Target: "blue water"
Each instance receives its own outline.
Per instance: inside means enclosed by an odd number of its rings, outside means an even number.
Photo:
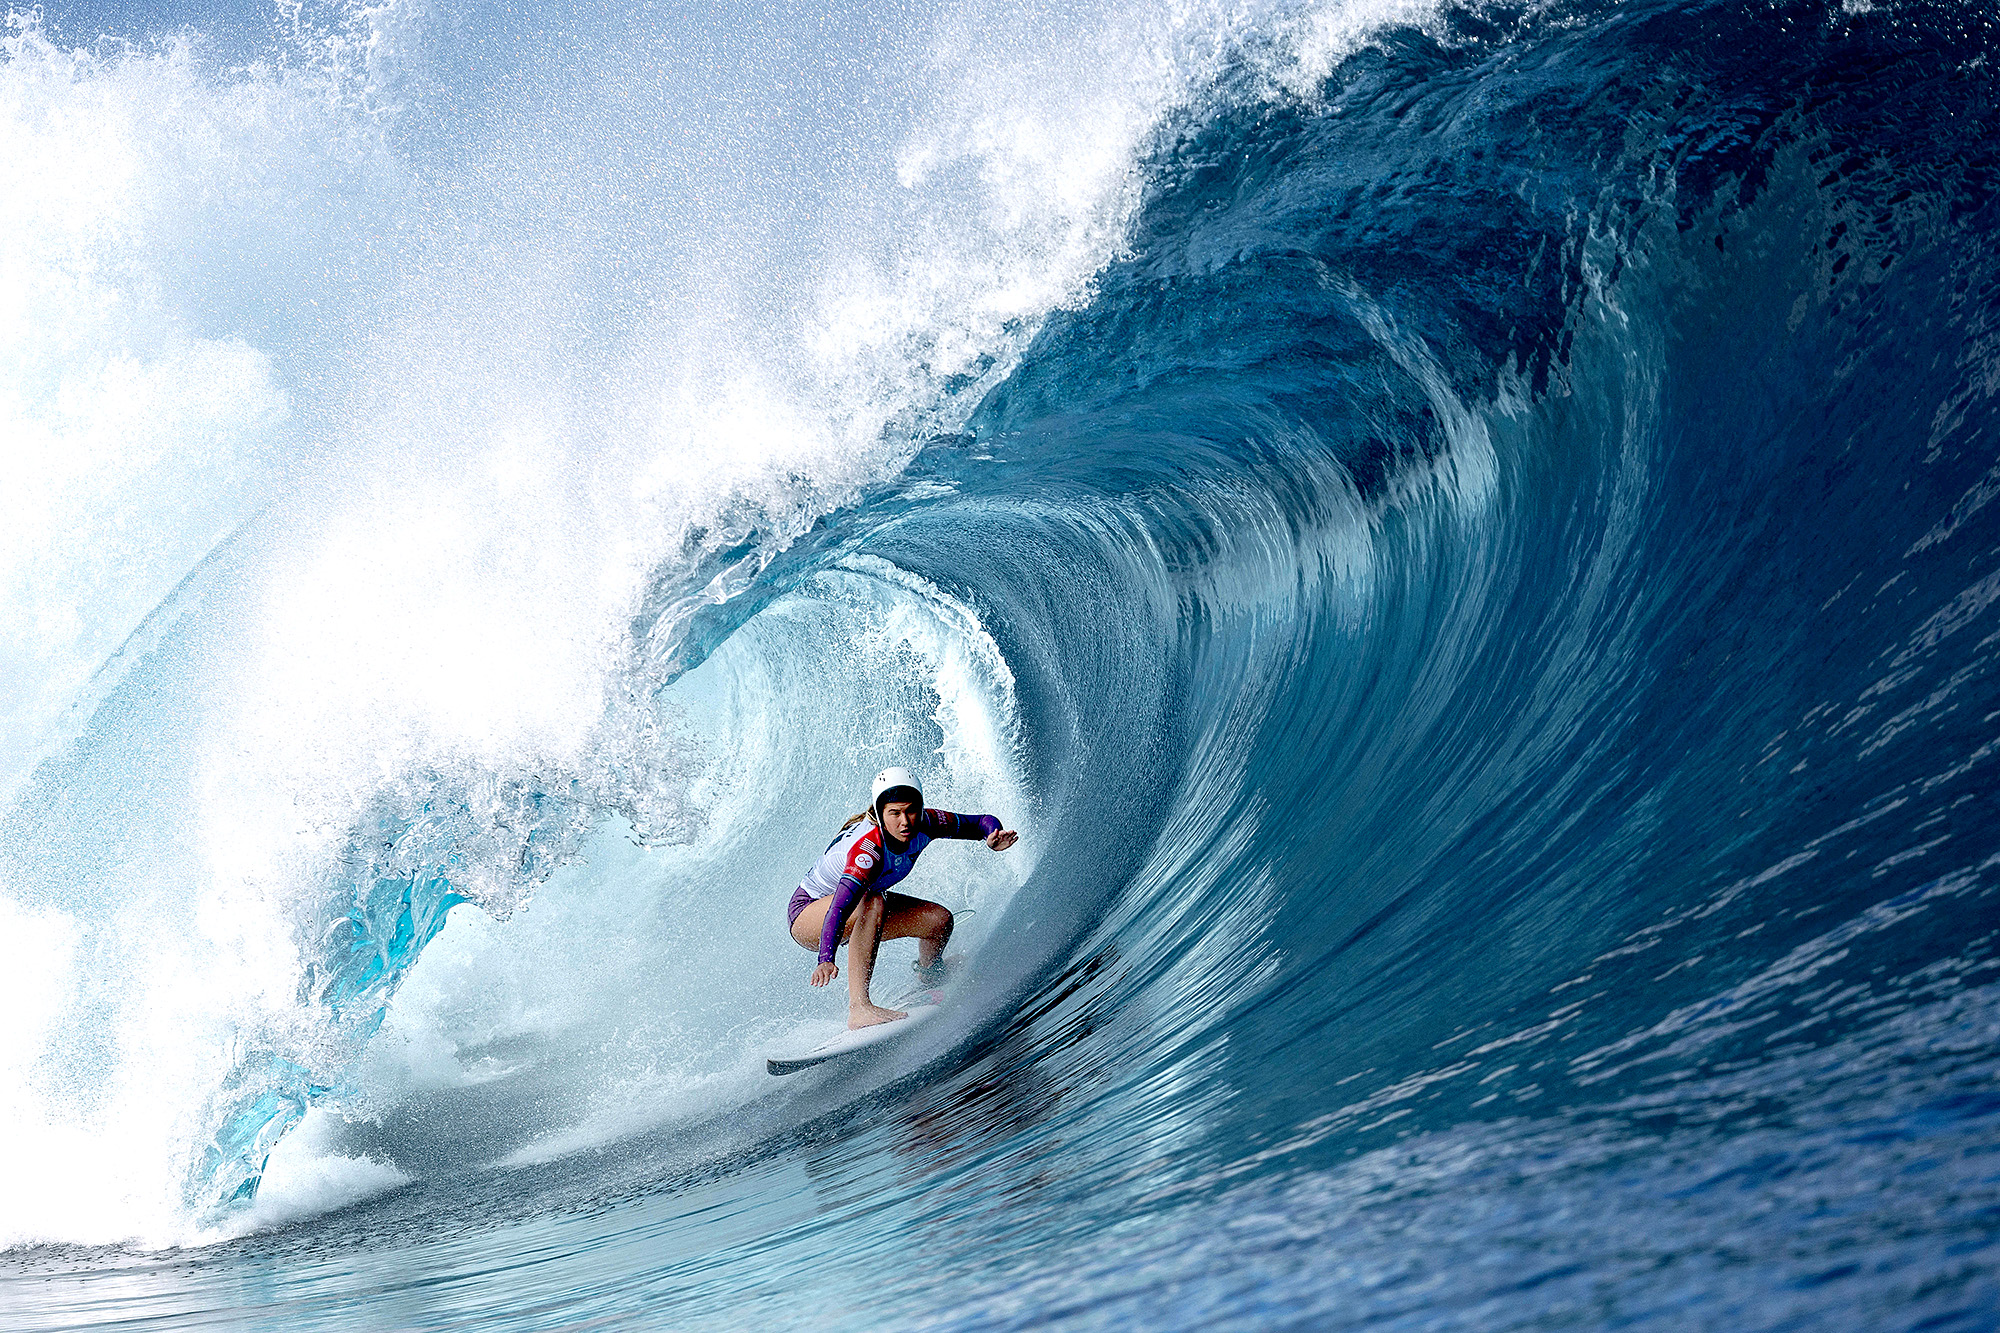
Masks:
[[[9,1327],[482,1328],[2000,1328],[2000,174],[2000,36],[1972,6],[1635,3],[1231,10],[1198,34],[1103,50],[1105,32],[1180,33],[1164,16],[1041,10],[966,46],[994,11],[628,16],[421,12],[393,116],[361,93],[327,113],[359,134],[351,157],[270,185],[280,216],[346,201],[296,276],[240,278],[241,253],[156,261],[181,329],[258,347],[292,406],[241,470],[276,459],[221,536],[145,548],[162,590],[95,659],[14,787],[4,831],[11,909],[64,933],[63,1003],[17,1066],[16,1123],[140,1135],[120,1173],[21,1188],[0,1278]],[[1014,861],[940,844],[917,874],[968,916],[966,977],[937,1021],[873,1059],[773,1081],[760,1053],[792,1024],[830,1021],[778,912],[871,771],[896,760],[931,774],[934,800],[998,812],[1024,832]],[[316,627],[257,656],[325,549],[417,570],[325,604],[362,662],[439,652],[442,676],[388,674],[354,705],[261,731],[233,720],[244,665],[310,659]],[[848,251],[904,256],[925,227],[972,238],[870,360],[798,388],[799,345],[740,339],[768,315],[865,341],[813,284]],[[125,874],[189,885],[146,903],[155,929],[254,978],[188,999],[156,1120],[123,1073],[163,1038],[120,999],[161,983],[106,907]],[[452,663],[587,641],[590,719],[484,726],[517,702],[478,684],[463,735]],[[984,138],[931,178],[909,163],[1004,121],[1015,98],[1096,80],[1112,100],[1010,125],[1052,137],[1013,159]],[[245,98],[244,50],[312,64],[239,14],[170,77]],[[685,391],[765,358],[783,436]],[[603,531],[639,553],[621,601],[560,580]],[[1049,163],[1096,191],[1071,216],[994,165]],[[452,488],[526,450],[544,484],[503,503]],[[640,522],[614,504],[659,457],[686,509]],[[169,57],[142,43],[71,79],[168,78]],[[52,11],[7,70],[23,73],[92,23]],[[405,517],[496,534],[434,561]],[[643,379],[660,346],[675,366],[637,407],[592,385]],[[1077,281],[1010,307],[991,293],[1073,268]],[[386,505],[383,547],[324,536]],[[1142,97],[1118,73],[1158,56],[1174,76]],[[715,452],[674,433],[675,412],[733,435]],[[954,121],[956,77],[1003,90]],[[369,728],[441,679],[413,723]],[[397,396],[435,373],[445,407]]]

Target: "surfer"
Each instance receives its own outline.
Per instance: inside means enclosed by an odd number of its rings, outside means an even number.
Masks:
[[[840,941],[850,943],[849,1028],[856,1029],[907,1017],[905,1012],[873,1005],[869,990],[878,943],[883,939],[918,938],[918,977],[925,986],[942,983],[942,954],[953,930],[953,913],[938,903],[886,891],[908,875],[918,855],[933,838],[980,839],[995,852],[1009,849],[1019,836],[993,815],[967,815],[923,807],[920,786],[908,769],[890,768],[875,776],[869,809],[849,819],[795,891],[788,906],[792,937],[803,947],[817,950],[818,961],[809,983],[821,988],[839,975],[833,956]]]

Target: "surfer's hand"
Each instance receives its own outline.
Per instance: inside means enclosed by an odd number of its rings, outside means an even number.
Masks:
[[[984,840],[987,846],[994,851],[1004,851],[1011,847],[1017,841],[1018,835],[1017,831],[1004,829],[995,831]]]
[[[833,962],[822,962],[817,965],[810,980],[810,984],[815,987],[824,987],[838,975],[838,968]]]

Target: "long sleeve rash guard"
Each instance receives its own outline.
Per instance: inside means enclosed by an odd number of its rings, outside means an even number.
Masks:
[[[920,813],[906,847],[892,851],[880,827],[868,820],[838,834],[799,886],[812,898],[832,896],[833,901],[826,915],[818,957],[820,962],[832,962],[848,916],[864,893],[883,891],[907,877],[918,855],[934,838],[983,839],[1002,828],[1001,820],[991,815],[970,815],[926,808]]]

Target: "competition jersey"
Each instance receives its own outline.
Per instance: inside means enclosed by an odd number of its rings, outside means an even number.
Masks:
[[[927,808],[920,813],[905,848],[892,851],[880,827],[867,819],[838,835],[804,877],[799,888],[814,899],[835,895],[835,904],[829,911],[820,955],[821,961],[830,961],[845,918],[860,893],[886,890],[908,876],[918,855],[934,838],[983,839],[1003,825],[992,815],[967,815]]]
[[[884,890],[906,878],[920,852],[935,838],[983,839],[1001,825],[993,816],[974,816],[927,808],[921,812],[904,851],[891,851],[880,827],[867,819],[838,835],[808,872],[800,885],[813,899],[835,893],[843,876],[851,878],[861,890]]]

